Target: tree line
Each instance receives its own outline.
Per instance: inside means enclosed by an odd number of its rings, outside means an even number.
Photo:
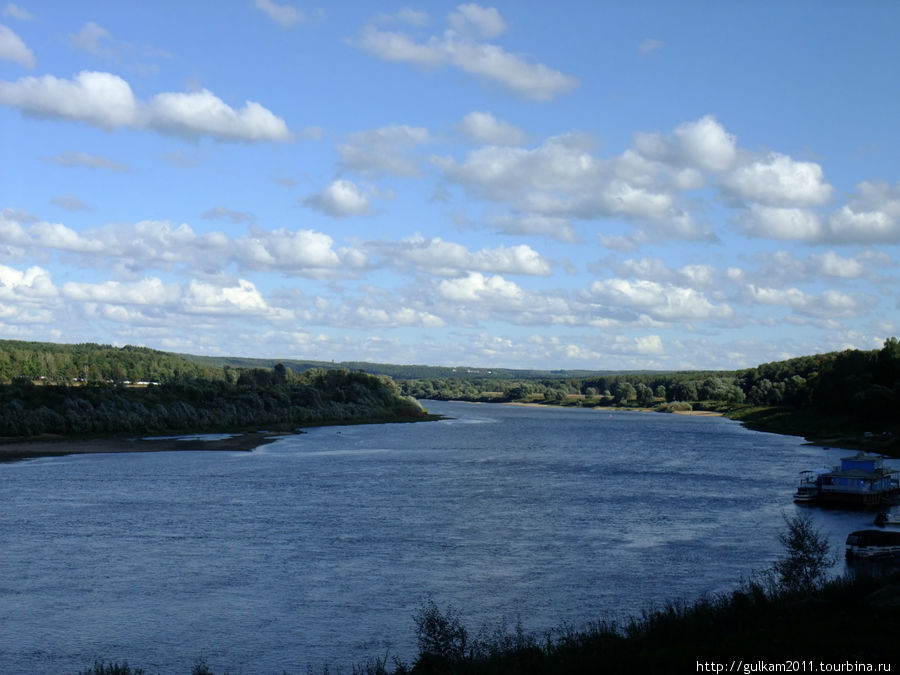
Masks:
[[[801,357],[734,371],[705,371],[618,373],[580,377],[508,378],[428,378],[400,380],[402,392],[420,399],[525,402],[589,406],[623,406],[725,410],[741,406],[768,406],[817,410],[851,416],[870,422],[889,423],[900,405],[900,341],[891,336],[880,350],[849,350]]]
[[[210,432],[265,429],[287,429],[312,424],[419,419],[427,414],[417,401],[404,395],[390,378],[339,369],[311,369],[298,374],[279,364],[270,369],[211,368],[194,364],[176,355],[139,348],[118,348],[96,345],[49,345],[45,352],[43,343],[15,343],[0,343],[0,354],[6,370],[0,370],[5,383],[0,385],[0,437],[17,438],[43,435],[82,435],[128,433]],[[89,377],[71,376],[66,367],[79,362]],[[135,378],[157,378],[139,386]],[[63,367],[63,375],[56,374],[52,367]]]

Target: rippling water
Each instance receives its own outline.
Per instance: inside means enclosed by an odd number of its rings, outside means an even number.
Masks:
[[[99,660],[125,660],[150,672],[187,673],[201,655],[216,672],[255,673],[345,668],[385,654],[411,660],[415,653],[413,613],[427,597],[458,608],[471,629],[520,619],[526,629],[540,634],[566,621],[577,626],[594,619],[624,617],[665,600],[729,590],[780,555],[777,533],[796,508],[791,499],[799,470],[836,462],[848,452],[809,447],[796,438],[751,432],[725,419],[626,412],[433,402],[428,409],[455,419],[432,423],[317,428],[248,453],[153,453],[67,456],[0,465],[0,673],[76,672]],[[811,510],[811,514],[839,551],[848,531],[871,524],[871,513]]]

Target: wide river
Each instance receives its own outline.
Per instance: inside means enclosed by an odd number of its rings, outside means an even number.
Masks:
[[[481,626],[522,625],[539,636],[565,622],[577,628],[595,619],[621,619],[666,602],[729,590],[772,563],[782,552],[777,536],[787,517],[802,509],[812,515],[839,555],[848,531],[871,525],[872,513],[797,507],[791,500],[799,470],[833,464],[850,452],[804,445],[800,439],[750,431],[727,419],[631,412],[427,402],[430,411],[454,418],[440,422],[316,428],[247,453],[214,452],[78,455],[0,464],[0,673],[72,673],[89,668],[95,659],[126,661],[151,673],[188,673],[201,656],[216,673],[301,673],[343,669],[386,655],[411,661],[416,653],[413,614],[430,597],[442,608],[453,604],[473,633]]]

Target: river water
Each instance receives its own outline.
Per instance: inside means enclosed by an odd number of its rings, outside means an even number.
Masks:
[[[429,411],[452,417],[440,422],[315,428],[248,453],[204,452],[79,455],[0,464],[0,673],[73,673],[90,667],[95,659],[123,661],[152,673],[188,673],[201,656],[216,673],[301,673],[343,669],[386,655],[410,661],[415,657],[414,612],[428,599],[457,608],[470,629],[516,623],[539,635],[566,622],[576,628],[596,619],[622,619],[664,602],[730,590],[778,558],[783,515],[809,511],[838,554],[849,531],[870,525],[872,513],[797,507],[791,498],[799,470],[834,464],[849,452],[805,446],[800,439],[750,431],[727,419],[632,412],[428,402]]]

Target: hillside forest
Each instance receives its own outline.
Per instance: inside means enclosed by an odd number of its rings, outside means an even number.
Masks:
[[[195,363],[180,356],[139,347],[119,348],[92,344],[70,345],[0,341],[0,438],[19,438],[46,435],[89,435],[243,431],[263,429],[286,430],[307,425],[421,419],[427,415],[419,403],[401,393],[397,384],[387,377],[339,369],[311,369],[298,373],[277,364],[272,368],[218,368]]]

